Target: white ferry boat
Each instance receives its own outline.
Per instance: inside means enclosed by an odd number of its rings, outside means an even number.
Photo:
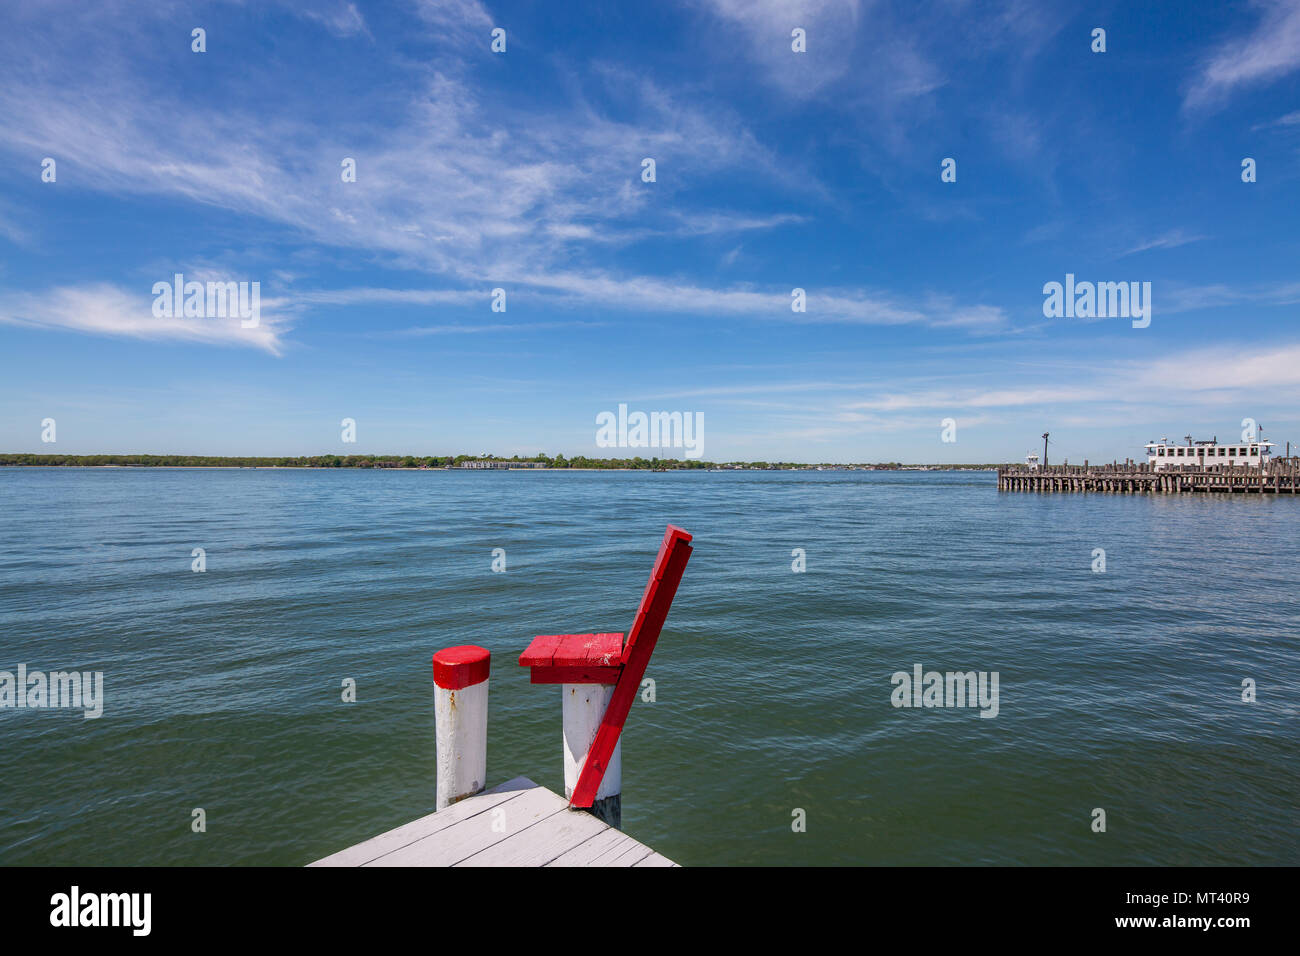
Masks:
[[[1036,453],[1032,453],[1027,454],[1025,460],[1026,466],[1031,470],[1037,470],[1040,466],[1040,458]]]
[[[1193,440],[1191,436],[1186,436],[1186,444],[1171,443],[1167,438],[1147,443],[1148,461],[1154,470],[1182,469],[1193,470],[1202,470],[1219,466],[1247,466],[1265,471],[1275,442],[1264,440],[1261,434],[1257,440],[1223,444],[1217,443],[1217,437],[1209,440]]]

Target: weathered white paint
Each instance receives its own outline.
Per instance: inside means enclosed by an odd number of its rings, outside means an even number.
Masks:
[[[569,798],[577,784],[588,751],[595,737],[615,686],[598,684],[562,684],[562,721],[564,764],[565,796]],[[595,799],[598,801],[621,793],[621,738],[615,748]]]
[[[434,696],[436,731],[436,762],[437,768],[436,809],[441,810],[462,799],[483,790],[486,779],[488,692],[489,680],[454,690],[435,685]]]
[[[588,813],[574,812],[564,799],[522,776],[506,783],[310,864],[323,867],[496,865],[529,866],[672,866],[676,864]]]

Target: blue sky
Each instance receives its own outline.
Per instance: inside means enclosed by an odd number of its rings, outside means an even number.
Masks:
[[[1017,461],[1050,429],[1054,460],[1136,456],[1151,437],[1235,437],[1249,416],[1273,439],[1299,441],[1300,2],[1059,4],[1029,0],[916,3],[698,0],[603,4],[435,0],[266,2],[8,3],[0,14],[0,450],[42,452],[611,454],[595,445],[597,413],[618,407],[704,413],[706,459]],[[224,318],[155,318],[151,288],[179,271],[189,279],[261,282],[261,324],[252,331]],[[1044,283],[1081,280],[1152,283],[1152,320],[1044,318]],[[357,421],[357,443],[341,443],[342,418]],[[45,417],[57,420],[57,444],[40,442]],[[941,182],[941,161],[956,159],[957,182]],[[807,312],[791,312],[793,288],[806,289]],[[807,53],[791,51],[793,28],[806,30]],[[191,52],[193,28],[206,30],[207,52]],[[506,289],[506,312],[491,311],[492,288]],[[940,441],[944,418],[957,421],[956,443]],[[356,159],[357,182],[342,182],[343,158]],[[1257,182],[1242,183],[1243,158],[1256,160]],[[506,30],[506,53],[489,49],[495,27]],[[1095,27],[1106,29],[1106,53],[1091,52]],[[656,160],[656,182],[641,181],[643,158]],[[43,158],[56,160],[56,181],[42,182]]]

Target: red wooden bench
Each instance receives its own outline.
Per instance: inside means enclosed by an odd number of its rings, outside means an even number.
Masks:
[[[692,535],[673,525],[668,526],[625,646],[622,634],[613,633],[537,636],[519,658],[520,665],[531,668],[532,684],[585,683],[616,685],[569,802],[573,807],[591,807],[652,654],[690,556]]]

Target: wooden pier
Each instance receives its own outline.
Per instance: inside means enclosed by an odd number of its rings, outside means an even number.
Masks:
[[[491,651],[471,643],[442,648],[432,655],[436,766],[435,812],[310,864],[314,866],[609,866],[674,867],[678,865],[621,832],[621,733],[692,552],[691,534],[669,523],[625,645],[621,633],[548,634],[536,636],[519,657],[533,684],[561,686],[565,798],[521,776],[485,792]]]
[[[673,862],[586,811],[571,808],[567,800],[522,776],[310,864],[325,867],[386,866],[552,866],[675,867]]]
[[[1243,466],[1211,466],[1203,468],[1170,468],[1155,470],[1150,464],[1130,462],[1091,466],[1087,462],[1078,466],[1067,465],[1031,468],[1023,465],[1002,467],[997,470],[998,491],[1146,493],[1191,493],[1296,494],[1300,478],[1300,463],[1292,458],[1270,462],[1264,470]]]

